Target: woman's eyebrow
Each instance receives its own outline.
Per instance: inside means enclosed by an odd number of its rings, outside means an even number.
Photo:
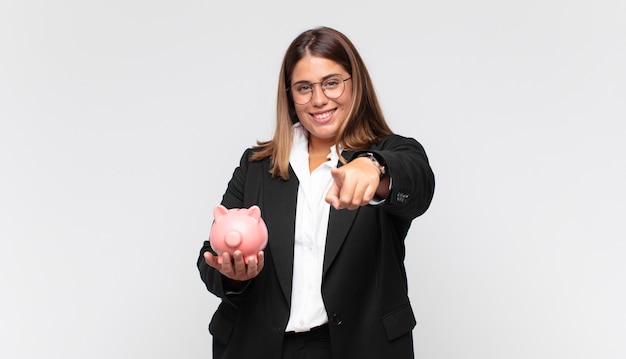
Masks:
[[[335,76],[339,76],[341,77],[343,75],[336,73],[332,73],[334,74],[329,74],[324,76],[320,82],[322,82],[327,79]],[[294,84],[308,83],[308,84],[315,83],[307,80],[301,80],[293,83]]]

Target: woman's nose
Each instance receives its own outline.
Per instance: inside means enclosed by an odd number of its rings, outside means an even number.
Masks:
[[[313,86],[312,91],[312,98],[311,100],[312,104],[317,106],[325,104],[329,101],[325,94],[321,85],[322,84],[315,84],[319,86]]]

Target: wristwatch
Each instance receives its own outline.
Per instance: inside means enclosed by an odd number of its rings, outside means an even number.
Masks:
[[[380,177],[381,179],[385,176],[386,172],[386,168],[384,164],[381,163],[373,153],[369,152],[365,152],[360,154],[356,157],[368,157],[372,162],[378,169],[380,173]]]

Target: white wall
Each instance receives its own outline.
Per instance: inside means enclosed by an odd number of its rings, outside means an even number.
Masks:
[[[476,1],[316,1],[250,1],[249,5],[234,2],[138,0],[82,1],[2,0],[0,12],[0,358],[209,358],[210,338],[206,326],[218,302],[205,290],[194,265],[199,248],[208,234],[213,206],[217,204],[244,148],[271,136],[278,69],[286,46],[299,32],[317,25],[329,25],[346,33],[356,44],[369,67],[390,124],[396,132],[417,138],[426,148],[437,176],[437,191],[430,211],[415,221],[407,241],[411,296],[419,322],[414,334],[418,359],[493,358],[622,358],[626,356],[626,261],[626,189],[626,67],[626,3],[620,0]]]

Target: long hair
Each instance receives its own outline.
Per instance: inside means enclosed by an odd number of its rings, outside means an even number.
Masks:
[[[339,152],[339,148],[349,150],[369,148],[371,144],[378,142],[384,136],[392,133],[383,116],[370,76],[362,59],[352,42],[343,34],[336,30],[326,27],[318,27],[304,32],[294,39],[287,50],[281,66],[278,83],[275,132],[271,141],[257,141],[256,150],[250,160],[254,161],[270,157],[270,172],[273,177],[279,177],[285,180],[289,178],[289,160],[293,137],[293,125],[299,121],[291,94],[287,89],[291,84],[293,71],[296,65],[303,57],[310,56],[320,57],[336,62],[350,74],[353,87],[351,104],[346,119],[339,130],[335,140],[335,147]],[[345,159],[339,155],[340,160],[345,163]]]

